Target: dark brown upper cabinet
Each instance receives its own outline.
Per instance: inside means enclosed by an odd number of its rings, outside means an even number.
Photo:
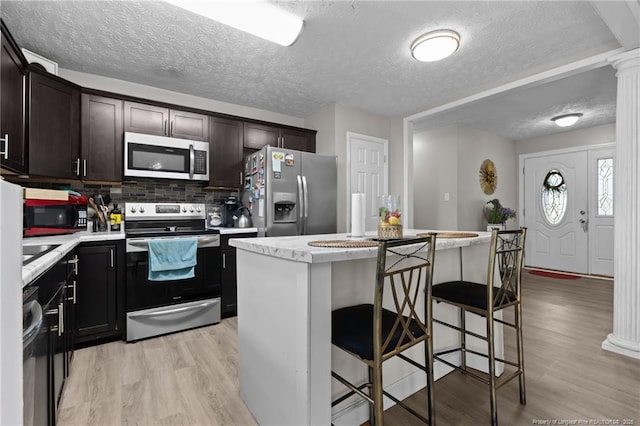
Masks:
[[[280,133],[281,145],[280,147],[290,149],[315,153],[316,151],[316,131],[305,131],[287,128],[282,128]]]
[[[269,145],[276,147],[309,152],[315,152],[315,147],[316,131],[273,126],[248,122],[244,122],[244,148],[250,150],[255,150],[260,149],[264,146]]]
[[[154,105],[131,102],[128,101],[124,103],[124,116],[125,120],[124,129],[127,132],[132,132],[180,138],[207,142],[209,139],[209,118],[207,115],[166,108]]]
[[[26,172],[25,127],[25,89],[26,79],[24,71],[25,64],[18,48],[2,21],[2,29],[0,62],[1,66],[0,73],[0,92],[1,96],[0,117],[0,163],[3,168],[18,173]]]
[[[29,141],[28,174],[60,178],[69,178],[76,179],[81,177],[81,163],[79,154],[80,124],[80,91],[77,86],[65,83],[63,79],[35,72],[29,72],[29,78],[28,137]]]
[[[236,188],[242,187],[243,183],[243,122],[239,120],[235,120],[216,117],[210,117],[210,181],[209,186]]]
[[[248,122],[244,122],[244,148],[253,149],[257,150],[267,145],[275,146],[275,147],[279,146],[280,135],[279,128],[271,126]]]
[[[123,169],[122,165],[123,151],[123,100],[88,94],[82,94],[81,105],[82,124],[81,129],[81,176],[83,180],[95,181],[118,182],[122,181]]]

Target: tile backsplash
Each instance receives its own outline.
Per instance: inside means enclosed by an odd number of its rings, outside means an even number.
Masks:
[[[238,195],[237,191],[214,190],[204,189],[201,183],[176,181],[155,181],[123,182],[122,186],[118,186],[87,184],[81,182],[63,183],[21,182],[22,186],[50,189],[70,189],[87,196],[99,193],[104,196],[109,195],[112,204],[116,203],[122,206],[126,202],[166,202],[203,203],[209,205],[221,203],[230,195]]]

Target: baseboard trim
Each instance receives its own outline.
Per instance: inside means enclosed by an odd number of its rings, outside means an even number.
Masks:
[[[332,424],[336,426],[342,426],[359,425],[369,420],[369,404],[359,396],[355,395],[333,408],[332,417]],[[403,400],[426,386],[426,378],[423,371],[417,370],[396,382],[386,386],[385,390],[393,395],[398,399]],[[434,364],[434,378],[437,380],[454,370],[454,369],[443,363],[436,361]],[[460,357],[459,353],[454,353],[443,356],[444,359],[456,365],[460,365]],[[387,409],[396,404],[386,396],[384,399],[384,408]]]
[[[332,409],[332,424],[336,426],[346,426],[359,425],[369,420],[369,406],[366,400],[356,395],[355,395],[338,405]],[[417,370],[407,376],[391,384],[385,386],[385,390],[393,395],[398,399],[403,400],[426,386],[426,378],[423,371]],[[488,366],[486,358],[473,354],[467,353],[467,366],[483,372],[488,373]],[[434,378],[436,381],[453,371],[453,368],[439,361],[435,361],[434,366]],[[459,351],[441,356],[445,360],[455,365],[460,365],[461,359]],[[384,397],[384,409],[386,410],[396,404],[390,398]],[[496,362],[496,375],[501,375],[504,370],[504,364]]]

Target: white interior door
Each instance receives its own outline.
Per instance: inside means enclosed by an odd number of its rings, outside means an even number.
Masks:
[[[377,200],[378,196],[388,194],[388,140],[347,132],[349,183],[347,194],[347,222],[349,231],[351,227],[351,193],[363,193],[365,197],[365,231],[372,231],[377,229],[378,217],[378,211]]]
[[[583,151],[541,157],[527,158],[524,162],[524,224],[529,229],[528,233],[525,262],[529,266],[552,269],[585,274],[589,272],[588,243],[589,208],[588,199],[588,153]]]
[[[609,148],[589,151],[589,194],[590,198],[589,219],[589,270],[590,274],[613,276],[614,268],[613,264],[614,246],[614,220],[613,197],[613,185],[614,171],[613,167],[615,152],[615,148]]]

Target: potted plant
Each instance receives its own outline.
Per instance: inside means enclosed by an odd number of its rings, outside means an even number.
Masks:
[[[510,208],[504,207],[501,205],[498,199],[492,199],[485,204],[484,209],[484,215],[487,220],[488,224],[487,229],[489,232],[492,228],[497,227],[505,230],[505,222],[509,219],[516,217],[516,211]]]

